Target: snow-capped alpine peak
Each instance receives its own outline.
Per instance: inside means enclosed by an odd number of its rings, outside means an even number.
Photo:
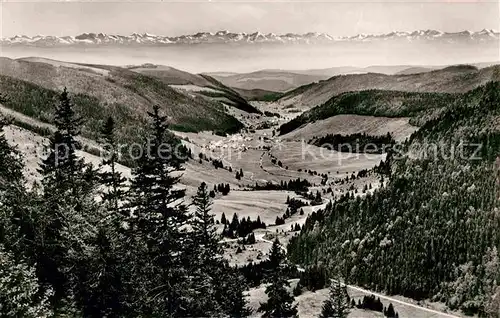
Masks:
[[[282,43],[324,44],[340,42],[395,41],[399,40],[412,41],[443,41],[447,42],[474,41],[499,41],[499,32],[491,29],[484,29],[476,32],[472,32],[467,30],[458,32],[445,32],[434,30],[418,30],[410,32],[400,31],[394,31],[383,34],[359,34],[352,36],[333,37],[325,33],[311,32],[303,34],[288,33],[282,34],[256,32],[248,33],[243,32],[235,33],[225,30],[220,30],[215,33],[207,32],[199,32],[191,35],[171,36],[164,36],[147,33],[133,33],[127,36],[102,33],[85,33],[75,36],[62,36],[64,37],[36,35],[36,36],[16,35],[12,37],[0,39],[0,45],[60,46],[71,45],[125,45],[129,44],[138,45],[142,44],[153,45],[162,45],[214,43]]]

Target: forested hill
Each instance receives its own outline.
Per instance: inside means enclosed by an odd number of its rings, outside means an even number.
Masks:
[[[497,157],[500,153],[500,83],[494,82],[478,88],[462,96],[436,119],[427,123],[400,149],[391,153],[387,171],[391,178],[387,186],[363,198],[344,197],[327,205],[326,210],[311,214],[299,235],[291,240],[288,250],[290,259],[299,264],[325,264],[334,275],[340,273],[349,283],[392,294],[400,294],[417,299],[428,298],[445,302],[449,307],[469,313],[493,314],[493,295],[499,296],[500,266],[498,251],[500,247],[499,174]]]
[[[121,67],[100,65],[84,65],[40,58],[33,58],[14,60],[0,57],[0,90],[7,100],[3,105],[13,110],[47,123],[53,123],[53,109],[62,90],[65,86],[72,95],[78,111],[86,120],[82,130],[86,137],[95,138],[106,117],[113,116],[116,120],[118,137],[129,140],[138,135],[137,128],[143,127],[147,119],[147,111],[154,105],[158,105],[168,118],[170,129],[195,132],[205,130],[221,131],[231,133],[239,130],[244,126],[236,118],[226,113],[221,103],[174,89],[156,77],[145,75]]]
[[[293,105],[298,108],[307,109],[324,103],[333,97],[342,93],[352,91],[358,91],[374,89],[383,90],[390,90],[410,92],[430,92],[463,93],[485,84],[489,81],[496,80],[500,80],[499,65],[495,65],[480,69],[470,65],[455,65],[441,69],[428,72],[404,75],[400,74],[392,75],[373,73],[339,75],[320,82],[301,87],[287,93],[279,99],[280,104],[285,105]]]
[[[343,93],[332,98],[325,103],[310,110],[305,112],[299,116],[280,126],[279,130],[282,135],[290,132],[308,123],[342,114],[349,114],[379,116],[392,117],[408,117],[418,115],[427,111],[438,110],[443,108],[450,104],[455,98],[456,94],[440,93],[425,93],[396,91],[376,90],[368,90],[364,91]]]
[[[260,111],[251,105],[233,89],[224,85],[216,79],[204,74],[193,74],[167,66],[150,64],[144,64],[144,65],[128,67],[131,71],[159,79],[162,82],[167,85],[173,85],[181,91],[187,91],[193,94],[204,97],[209,97],[214,101],[218,101],[231,106],[250,113],[260,113]],[[110,68],[104,65],[99,67]]]

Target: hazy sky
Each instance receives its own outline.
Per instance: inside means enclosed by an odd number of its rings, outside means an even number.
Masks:
[[[379,2],[345,1],[180,1],[131,1],[125,2],[101,1],[74,2],[24,1],[0,0],[1,21],[0,26],[0,37],[9,37],[17,34],[34,35],[76,35],[86,32],[100,32],[126,35],[135,32],[146,32],[163,35],[178,35],[204,31],[230,30],[236,32],[251,32],[255,31],[281,33],[325,32],[335,36],[340,35],[352,35],[360,33],[382,33],[396,30],[407,31],[419,29],[437,29],[445,31],[478,30],[485,28],[500,29],[499,1],[465,1],[461,0],[435,1],[430,0],[417,2],[404,0]]]

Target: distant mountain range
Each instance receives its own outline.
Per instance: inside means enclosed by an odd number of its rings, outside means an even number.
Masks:
[[[60,46],[83,45],[140,45],[223,44],[227,43],[248,44],[258,43],[293,44],[333,44],[339,42],[399,41],[438,41],[446,43],[466,43],[498,41],[500,37],[500,32],[489,29],[484,29],[476,32],[467,31],[455,32],[443,32],[435,30],[419,30],[411,32],[392,32],[384,34],[359,34],[354,36],[334,37],[324,33],[313,32],[302,34],[289,33],[280,35],[272,33],[265,34],[260,32],[248,33],[235,33],[227,31],[219,31],[215,33],[207,32],[201,32],[194,34],[171,37],[145,33],[141,34],[135,33],[127,36],[123,35],[115,35],[100,33],[85,33],[75,36],[46,36],[42,35],[32,36],[18,35],[0,40],[0,45],[7,46],[25,45],[32,46]]]

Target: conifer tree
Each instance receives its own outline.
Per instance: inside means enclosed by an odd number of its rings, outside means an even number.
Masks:
[[[387,309],[386,316],[386,317],[390,318],[394,318],[396,317],[396,313],[392,304],[393,303],[390,303]]]
[[[219,268],[219,274],[221,278],[217,283],[215,287],[217,298],[220,300],[222,311],[230,317],[238,318],[250,316],[251,312],[247,307],[247,302],[244,295],[245,287],[245,283],[244,278],[239,275],[236,271],[227,264]]]
[[[107,233],[108,229],[103,226],[97,231],[99,231],[92,243],[94,247],[92,254],[83,265],[75,264],[74,268],[79,276],[79,279],[86,283],[80,284],[75,292],[76,301],[82,308],[83,315],[89,317],[115,317],[122,316],[128,312],[125,302],[125,294],[123,277],[125,272],[120,259],[116,249],[116,243],[109,238]]]
[[[54,123],[57,129],[55,133],[51,136],[47,157],[42,162],[40,166],[43,177],[42,185],[47,189],[57,186],[62,186],[61,190],[67,191],[71,194],[76,194],[78,189],[76,183],[81,175],[85,167],[83,160],[77,157],[76,152],[81,146],[77,139],[80,134],[80,128],[83,120],[75,114],[73,103],[71,101],[65,88],[61,94],[59,100],[59,104],[56,110]]]
[[[53,313],[50,307],[49,299],[52,294],[52,289],[43,290],[40,286],[34,269],[24,262],[19,262],[13,254],[5,250],[3,245],[0,243],[0,317],[26,317],[31,318],[48,317],[52,317]]]
[[[285,256],[280,243],[277,237],[271,248],[269,260],[271,273],[269,281],[270,285],[267,286],[265,291],[269,298],[266,303],[261,303],[259,311],[265,312],[262,317],[293,317],[297,315],[297,305],[293,305],[294,297],[289,293],[287,289],[290,285],[286,278],[282,267],[284,263]]]
[[[129,220],[137,241],[137,263],[142,265],[137,266],[137,278],[143,277],[137,287],[137,294],[143,294],[139,310],[145,315],[182,316],[183,299],[181,292],[186,289],[184,285],[187,278],[185,265],[189,262],[184,259],[186,252],[182,247],[188,247],[188,237],[184,228],[188,220],[187,209],[183,202],[185,191],[173,188],[179,181],[180,177],[172,173],[182,170],[182,162],[175,150],[176,141],[167,131],[166,117],[160,115],[159,107],[155,106],[152,112],[148,113],[151,120],[151,137],[146,141],[142,157],[137,160],[137,167],[133,171],[133,177],[131,185],[130,198],[133,215]]]
[[[23,174],[23,166],[22,159],[17,149],[8,143],[3,132],[7,122],[2,118],[0,118],[0,244],[2,243],[10,250],[15,249],[16,254],[25,252],[23,245],[24,241],[27,237],[28,233],[22,233],[30,227],[25,224],[26,217],[24,217],[25,212],[24,205],[27,199],[24,183],[25,181]]]
[[[90,256],[84,266],[78,266],[82,280],[90,282],[81,287],[76,295],[77,299],[82,305],[82,310],[85,315],[94,316],[109,316],[121,314],[130,311],[127,304],[132,296],[126,293],[125,287],[126,283],[133,283],[131,278],[133,274],[129,265],[135,260],[130,256],[129,245],[131,238],[129,233],[123,230],[124,222],[127,221],[128,211],[124,205],[126,191],[125,186],[126,179],[117,171],[116,167],[119,156],[115,138],[115,125],[113,119],[109,116],[101,131],[101,140],[104,146],[105,153],[103,159],[101,169],[98,174],[98,179],[101,186],[102,207],[104,211],[103,221],[98,226],[98,233],[91,243],[94,247]]]
[[[198,189],[197,193],[193,199],[193,204],[196,208],[195,214],[190,223],[192,228],[194,245],[192,249],[196,258],[193,262],[196,265],[192,274],[195,286],[194,291],[194,300],[189,311],[189,315],[200,316],[216,316],[225,313],[232,317],[241,317],[246,316],[245,302],[243,294],[243,284],[238,278],[235,271],[229,267],[227,263],[222,257],[223,252],[219,243],[220,238],[216,231],[216,227],[214,221],[214,215],[210,213],[211,207],[211,200],[206,184],[202,183]]]
[[[233,231],[237,229],[240,223],[238,217],[239,216],[235,213],[234,213],[231,221],[230,226],[229,228],[233,230]]]
[[[349,313],[350,302],[346,286],[341,284],[339,280],[335,282],[331,282],[329,293],[329,298],[324,302],[320,316],[320,318],[346,318]]]
[[[107,210],[109,214],[108,218],[113,219],[117,224],[121,220],[120,215],[125,214],[122,207],[126,191],[125,190],[125,186],[126,178],[123,177],[121,173],[117,171],[117,162],[119,158],[115,134],[115,124],[113,118],[109,117],[102,128],[102,139],[104,144],[105,156],[102,162],[103,169],[99,174],[99,180],[104,189],[102,191],[102,198]]]
[[[214,216],[211,212],[211,208],[212,204],[206,183],[202,182],[198,189],[196,194],[193,198],[193,204],[196,208],[195,214],[190,223],[192,227],[196,244],[203,249],[202,253],[204,258],[215,257],[222,252],[219,245],[219,238],[216,231]]]
[[[192,245],[190,249],[190,273],[194,287],[192,290],[192,297],[193,301],[189,304],[189,308],[185,312],[192,316],[211,316],[221,312],[221,305],[217,296],[215,286],[220,278],[219,268],[224,265],[222,262],[222,251],[219,243],[219,239],[215,225],[214,216],[211,212],[211,207],[212,203],[207,186],[203,181],[192,200],[195,208],[194,216],[189,221],[191,229],[192,240],[187,243]]]
[[[253,232],[251,232],[246,239],[246,244],[255,244],[256,242],[255,236]]]
[[[15,184],[15,186],[19,186],[19,184],[23,179],[23,166],[21,158],[18,150],[11,146],[7,141],[4,134],[4,129],[7,125],[7,121],[3,118],[0,117],[0,163],[1,161],[0,170],[0,191],[5,191],[9,187]]]
[[[56,130],[52,136],[46,150],[48,154],[42,161],[39,170],[42,176],[43,194],[41,200],[41,210],[36,221],[38,232],[36,252],[36,262],[39,276],[43,283],[48,282],[53,286],[56,297],[62,299],[68,289],[78,284],[66,269],[73,261],[80,264],[80,260],[69,258],[76,258],[85,255],[85,242],[95,235],[95,224],[102,218],[97,213],[94,198],[96,187],[96,175],[92,166],[85,164],[82,158],[77,157],[76,150],[80,148],[80,144],[77,140],[82,122],[81,118],[76,115],[73,104],[65,88],[60,96],[56,110],[54,123]]]

